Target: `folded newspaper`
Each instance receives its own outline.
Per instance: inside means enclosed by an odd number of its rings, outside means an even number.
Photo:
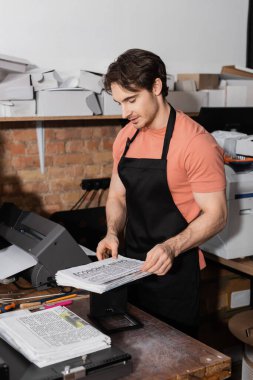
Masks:
[[[25,356],[28,360],[40,367],[44,367],[49,365],[81,356],[110,347],[111,343],[110,337],[102,333],[71,311],[64,307],[58,307],[38,311],[34,313],[15,315],[7,318],[0,319],[0,336],[15,349]]]
[[[55,276],[58,285],[67,286],[71,286],[79,289],[83,289],[100,294],[112,289],[147,276],[152,273],[142,272],[140,269],[143,264],[142,261],[125,257],[119,255],[117,259],[110,258],[100,261],[98,261],[88,264],[70,268],[58,271]]]

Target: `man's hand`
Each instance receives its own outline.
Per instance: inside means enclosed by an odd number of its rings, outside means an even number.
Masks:
[[[172,266],[175,256],[175,254],[172,249],[168,243],[161,243],[152,248],[147,254],[146,259],[141,269],[142,271],[149,272],[153,273],[157,275],[164,275],[169,271]]]
[[[119,242],[118,238],[115,234],[109,233],[108,232],[104,239],[100,241],[97,247],[96,253],[98,260],[102,260],[111,256],[114,258],[117,258],[118,254],[118,250]]]

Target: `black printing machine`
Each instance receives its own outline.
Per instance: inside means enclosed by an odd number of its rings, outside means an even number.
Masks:
[[[0,209],[0,237],[2,237],[1,249],[11,244],[15,245],[30,254],[37,260],[37,264],[33,267],[25,271],[22,276],[26,278],[31,282],[32,286],[41,290],[50,286],[56,272],[59,270],[90,263],[91,261],[87,255],[64,227],[54,222],[35,213],[21,210],[11,203],[4,203]]]
[[[51,285],[57,271],[66,268],[91,263],[90,259],[83,250],[64,227],[35,213],[21,210],[11,203],[4,203],[0,208],[0,249],[6,248],[10,243],[17,246],[36,258],[37,264],[33,267],[22,272],[22,277],[26,277],[31,283],[34,288],[43,289]],[[86,359],[80,357],[51,365],[41,369],[37,367],[26,359],[22,355],[0,339],[0,378],[4,380],[20,380],[22,375],[22,380],[40,380],[49,379],[56,380],[60,379],[69,380],[75,379],[106,380],[118,379],[130,374],[132,370],[131,356],[114,346],[88,355]],[[118,320],[119,316],[124,319],[127,303],[125,287],[121,287],[101,295],[91,293],[90,317],[106,317],[109,313],[109,323],[114,325],[112,330],[123,330]],[[136,320],[132,320],[129,327],[134,327]],[[115,315],[116,319],[111,318]]]
[[[39,215],[35,213],[21,210],[11,203],[4,203],[0,208],[0,239],[0,249],[12,244],[22,249],[31,255],[36,259],[37,264],[30,268],[22,272],[22,277],[26,278],[32,285],[35,288],[42,290],[55,284],[54,279],[55,273],[59,270],[86,264],[90,263],[91,260],[66,229],[61,225]],[[90,316],[105,333],[109,332],[141,327],[142,325],[137,319],[127,313],[127,286],[122,286],[102,294],[90,293]]]

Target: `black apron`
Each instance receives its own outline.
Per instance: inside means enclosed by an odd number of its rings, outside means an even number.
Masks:
[[[126,189],[126,196],[127,218],[125,236],[125,248],[127,257],[145,260],[147,252],[156,245],[182,232],[189,225],[175,204],[168,186],[167,175],[167,156],[176,118],[176,112],[170,105],[170,114],[165,135],[161,159],[133,158],[124,157],[138,134],[138,129],[131,139],[128,138],[124,152],[119,163],[118,170],[120,178]],[[129,301],[152,314],[184,331],[195,326],[198,322],[199,300],[199,268],[198,249],[194,248],[180,255],[175,259],[172,267],[166,275],[162,276],[152,275],[129,286]]]

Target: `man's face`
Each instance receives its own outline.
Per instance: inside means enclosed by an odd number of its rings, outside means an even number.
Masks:
[[[140,89],[134,92],[126,89],[122,87],[116,83],[112,83],[111,88],[113,99],[121,105],[122,109],[122,117],[127,119],[132,122],[135,128],[139,129],[145,127],[149,127],[152,123],[155,118],[158,111],[159,106],[157,97],[154,91],[150,92],[145,89]]]

